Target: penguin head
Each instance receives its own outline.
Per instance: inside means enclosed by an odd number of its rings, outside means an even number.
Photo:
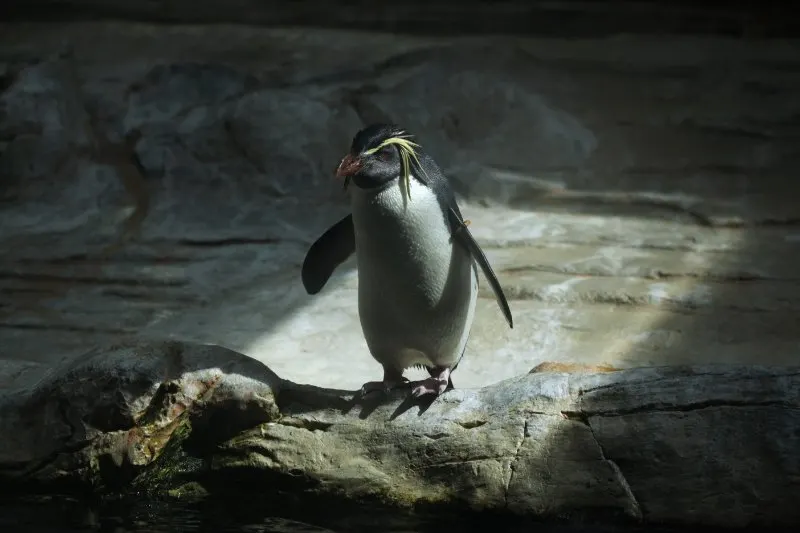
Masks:
[[[401,128],[392,124],[373,124],[362,129],[354,136],[349,153],[341,161],[336,171],[336,177],[344,180],[344,185],[346,189],[351,179],[358,188],[368,189],[380,187],[402,177],[407,182],[411,173],[420,167],[417,153],[418,145],[411,140],[411,135]]]

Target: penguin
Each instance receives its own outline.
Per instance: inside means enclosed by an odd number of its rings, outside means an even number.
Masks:
[[[509,327],[513,329],[513,317],[505,295],[484,253],[467,228],[469,222],[463,218],[451,186],[439,167],[407,131],[394,124],[372,124],[357,132],[347,153],[334,173],[349,194],[350,213],[324,232],[309,248],[301,269],[302,282],[309,295],[320,292],[336,268],[355,253],[358,273],[358,312],[363,333],[371,355],[383,368],[383,380],[366,382],[359,391],[362,396],[375,391],[388,392],[401,386],[410,386],[412,397],[437,396],[454,387],[451,376],[463,356],[473,321],[478,294],[478,266],[486,277]],[[407,368],[425,367],[430,377],[410,383],[402,374]]]

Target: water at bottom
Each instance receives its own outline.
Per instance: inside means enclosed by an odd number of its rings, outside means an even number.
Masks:
[[[410,519],[406,517],[394,517],[364,509],[346,516],[337,515],[335,509],[308,508],[289,511],[283,517],[273,509],[267,510],[256,498],[252,501],[239,500],[220,504],[138,503],[119,505],[92,506],[71,499],[25,500],[16,501],[3,498],[0,502],[0,533],[72,533],[95,532],[124,533],[381,533],[466,533],[470,532],[549,533],[630,533],[638,532],[671,533],[682,529],[646,527],[612,527],[589,524],[575,525],[524,524],[507,522],[496,517],[483,520],[473,515],[466,523],[434,517]]]
[[[0,533],[72,533],[95,532],[124,533],[234,533],[324,533],[338,531],[311,524],[315,521],[313,512],[309,512],[308,523],[293,519],[277,517],[257,518],[242,515],[237,508],[242,507],[242,502],[231,506],[230,513],[224,508],[212,506],[196,505],[144,503],[136,505],[111,505],[95,506],[68,499],[51,500],[47,501],[5,501],[0,504]]]

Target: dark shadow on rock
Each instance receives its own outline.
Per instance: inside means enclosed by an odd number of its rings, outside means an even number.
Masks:
[[[407,387],[399,387],[387,394],[380,391],[371,392],[365,395],[361,395],[360,391],[347,391],[323,388],[306,384],[297,384],[284,379],[278,399],[278,405],[282,414],[287,416],[298,415],[322,409],[335,411],[345,416],[357,410],[357,415],[361,420],[365,420],[369,417],[380,407],[390,405],[405,396],[409,396]],[[401,405],[406,406],[404,411],[416,404],[407,398]]]
[[[401,400],[388,420],[393,420],[415,407],[419,408],[418,415],[422,416],[438,398],[432,395],[428,395],[417,398],[410,395],[410,387],[404,384],[387,393],[375,391],[362,396],[359,391],[347,391],[332,389],[328,389],[306,384],[297,384],[283,379],[277,402],[282,414],[288,416],[297,415],[320,410],[332,410],[346,416],[356,410],[360,419],[364,420],[371,416],[378,408],[391,405]],[[452,389],[448,388],[445,394]]]
[[[428,395],[420,397],[415,397],[409,394],[395,410],[390,417],[390,421],[395,419],[414,407],[418,407],[418,416],[423,416],[436,401],[441,399],[443,395],[454,389],[452,378],[451,378],[445,391],[440,396]]]
[[[438,398],[432,395],[427,395],[420,397],[415,397],[409,394],[395,410],[392,414],[389,419],[393,420],[411,409],[415,407],[419,407],[418,415],[422,416]]]
[[[604,460],[611,465],[644,516],[652,520],[673,522],[691,521],[690,515],[711,517],[721,508],[727,511],[713,519],[719,527],[768,526],[800,522],[800,512],[791,501],[800,490],[797,480],[800,469],[795,443],[800,416],[796,401],[788,400],[780,381],[769,377],[772,372],[781,373],[781,368],[753,367],[750,375],[746,369],[740,376],[726,375],[730,368],[722,364],[693,368],[665,368],[661,377],[643,375],[639,387],[634,382],[624,390],[616,387],[587,388],[581,397],[582,422],[589,427]],[[654,402],[654,390],[660,395],[670,390],[678,397],[697,398],[678,407]],[[666,471],[686,465],[687,487],[670,478]],[[686,514],[675,516],[675,509],[687,510]],[[786,372],[786,376],[797,375],[797,366],[793,372]]]
[[[290,416],[296,413],[302,413],[319,409],[328,409],[336,411],[342,414],[349,414],[358,403],[357,391],[349,391],[323,388],[307,384],[299,384],[283,379],[281,387],[281,392],[278,398],[278,405],[282,413]]]

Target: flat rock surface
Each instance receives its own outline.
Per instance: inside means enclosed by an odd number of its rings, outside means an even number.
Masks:
[[[412,130],[453,180],[464,212],[511,300],[516,328],[508,330],[485,283],[466,357],[453,378],[457,387],[482,386],[523,373],[543,361],[636,366],[728,363],[795,364],[800,348],[800,185],[796,173],[800,159],[800,42],[688,37],[526,38],[432,38],[348,32],[111,23],[17,24],[0,27],[0,361],[1,388],[26,387],[49,369],[101,342],[135,337],[187,339],[224,345],[255,358],[289,380],[351,390],[381,374],[368,352],[358,323],[354,261],[345,264],[322,293],[310,298],[300,284],[299,267],[310,242],[347,211],[346,201],[331,172],[364,122],[391,119]]]

